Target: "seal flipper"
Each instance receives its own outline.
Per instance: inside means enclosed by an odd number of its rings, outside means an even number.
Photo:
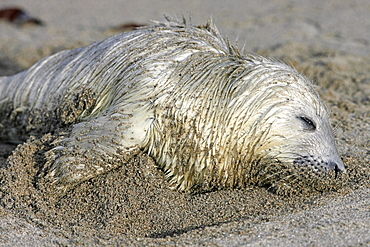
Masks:
[[[68,138],[64,138],[54,143],[55,147],[46,153],[46,163],[41,173],[41,177],[38,181],[38,184],[47,189],[52,193],[57,193],[61,196],[78,184],[84,181],[111,170],[125,163],[140,150],[141,138],[130,138],[131,129],[133,121],[132,115],[115,113],[109,116],[104,116],[74,125],[72,130]]]

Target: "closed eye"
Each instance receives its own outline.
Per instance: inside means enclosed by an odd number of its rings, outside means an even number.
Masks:
[[[307,117],[303,116],[298,116],[300,117],[296,117],[303,123],[304,129],[304,130],[309,131],[315,131],[316,129],[316,123],[311,119]]]

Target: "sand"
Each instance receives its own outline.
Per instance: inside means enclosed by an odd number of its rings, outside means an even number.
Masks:
[[[156,169],[153,160],[144,153],[139,154],[128,163],[110,172],[81,184],[60,199],[46,193],[34,182],[43,163],[42,155],[54,136],[46,133],[42,138],[32,138],[20,145],[0,144],[0,246],[112,245],[141,246],[153,245],[178,246],[340,246],[370,246],[370,165],[370,41],[369,24],[365,21],[370,10],[370,3],[364,0],[342,2],[330,1],[267,1],[263,3],[239,1],[187,1],[137,1],[131,4],[116,0],[67,2],[53,1],[14,1],[0,1],[0,7],[17,4],[44,22],[44,26],[17,26],[0,22],[0,75],[10,75],[28,67],[41,58],[64,49],[82,46],[115,34],[114,28],[125,23],[149,24],[151,19],[162,20],[162,14],[182,16],[192,12],[193,23],[204,23],[210,15],[221,31],[232,40],[238,40],[238,46],[249,52],[276,57],[291,64],[317,84],[317,89],[331,110],[331,116],[340,153],[347,169],[348,180],[343,188],[323,193],[313,193],[288,197],[274,194],[266,189],[252,186],[240,189],[226,189],[202,194],[190,195],[170,190],[162,172]]]

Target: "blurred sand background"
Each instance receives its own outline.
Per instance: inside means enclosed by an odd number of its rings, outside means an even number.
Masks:
[[[0,246],[121,245],[212,246],[370,246],[370,38],[370,2],[366,0],[328,1],[313,0],[229,1],[213,0],[191,1],[156,0],[150,1],[88,0],[82,1],[0,0],[0,7],[19,6],[35,17],[43,21],[43,26],[31,25],[19,26],[0,20],[0,75],[10,75],[27,68],[43,57],[50,55],[61,50],[84,46],[117,33],[116,27],[126,24],[150,24],[152,20],[163,20],[163,15],[191,17],[193,24],[203,24],[211,17],[223,34],[245,51],[276,57],[290,63],[318,85],[317,89],[332,111],[332,120],[338,142],[339,151],[348,169],[350,179],[346,187],[337,191],[288,198],[276,195],[263,188],[250,187],[241,189],[231,189],[190,196],[169,190],[161,172],[156,170],[151,159],[144,154],[140,155],[127,165],[82,184],[58,202],[51,201],[34,186],[35,167],[40,164],[38,156],[51,137],[45,136],[17,147],[6,144],[0,145]]]

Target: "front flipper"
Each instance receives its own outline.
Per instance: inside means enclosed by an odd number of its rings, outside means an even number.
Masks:
[[[111,170],[123,164],[127,163],[130,158],[137,154],[139,150],[146,133],[144,125],[134,126],[134,116],[127,114],[117,114],[109,116],[104,116],[85,122],[75,124],[69,136],[53,143],[56,146],[45,154],[47,160],[42,172],[40,174],[41,178],[38,183],[49,190],[55,189],[62,195],[80,183],[93,177]]]

